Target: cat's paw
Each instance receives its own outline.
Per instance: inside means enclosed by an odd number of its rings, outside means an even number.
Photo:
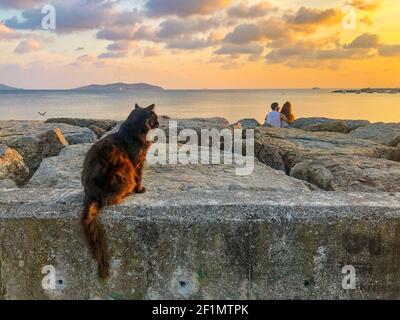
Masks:
[[[135,193],[137,193],[141,194],[146,192],[146,188],[142,186],[138,188],[136,188]]]

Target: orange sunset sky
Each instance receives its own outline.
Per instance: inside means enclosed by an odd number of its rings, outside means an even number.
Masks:
[[[40,89],[49,88],[70,88],[93,83],[130,82],[146,82],[170,88],[305,88],[317,86],[334,88],[345,87],[400,87],[400,0],[311,0],[307,1],[287,0],[252,1],[208,0],[158,0],[130,1],[94,0],[50,1],[56,10],[56,30],[43,30],[41,25],[43,5],[49,1],[35,0],[0,0],[0,83],[16,87]],[[343,9],[350,4],[356,14],[355,29],[343,28],[343,21],[346,17]]]

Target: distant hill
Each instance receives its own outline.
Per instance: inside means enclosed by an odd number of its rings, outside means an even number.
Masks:
[[[77,91],[98,91],[117,92],[121,92],[135,90],[145,90],[158,91],[165,90],[161,87],[152,85],[144,83],[126,84],[127,83],[112,83],[114,84],[100,85],[90,85],[76,88],[70,90]]]
[[[8,86],[1,84],[0,85],[0,91],[10,91],[17,90],[21,90],[21,89]]]

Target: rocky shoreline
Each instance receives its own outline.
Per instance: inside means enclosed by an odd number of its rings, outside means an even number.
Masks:
[[[364,88],[362,89],[348,89],[336,90],[332,92],[335,93],[340,93],[345,94],[350,93],[357,94],[361,94],[365,93],[370,94],[376,93],[383,94],[396,94],[400,93],[400,88]]]
[[[297,120],[290,129],[282,129],[263,127],[255,119],[244,119],[232,125],[224,118],[195,119],[177,119],[178,131],[189,128],[198,131],[205,128],[228,129],[255,129],[255,170],[250,176],[235,176],[234,166],[229,164],[207,165],[182,165],[178,164],[148,165],[145,175],[145,182],[150,192],[167,190],[186,191],[214,190],[261,191],[279,190],[296,192],[327,191],[364,192],[400,192],[400,123],[372,123],[362,120],[342,120],[322,118],[306,118]],[[25,188],[81,189],[80,175],[84,157],[90,146],[104,135],[118,129],[117,121],[86,119],[60,118],[45,121],[0,121],[0,189]],[[161,128],[168,129],[169,117],[163,116],[161,120]]]

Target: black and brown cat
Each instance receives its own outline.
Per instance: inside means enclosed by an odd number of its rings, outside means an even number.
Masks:
[[[109,257],[105,232],[99,221],[98,214],[102,207],[121,203],[124,198],[133,193],[143,193],[147,190],[142,185],[142,175],[147,151],[151,144],[146,138],[148,132],[159,126],[158,117],[154,111],[154,104],[146,108],[141,108],[136,104],[135,108],[124,123],[120,127],[119,131],[100,140],[90,148],[86,156],[82,174],[82,181],[85,193],[83,214],[80,221],[84,234],[93,256],[97,260],[99,277],[105,280],[109,275]]]

